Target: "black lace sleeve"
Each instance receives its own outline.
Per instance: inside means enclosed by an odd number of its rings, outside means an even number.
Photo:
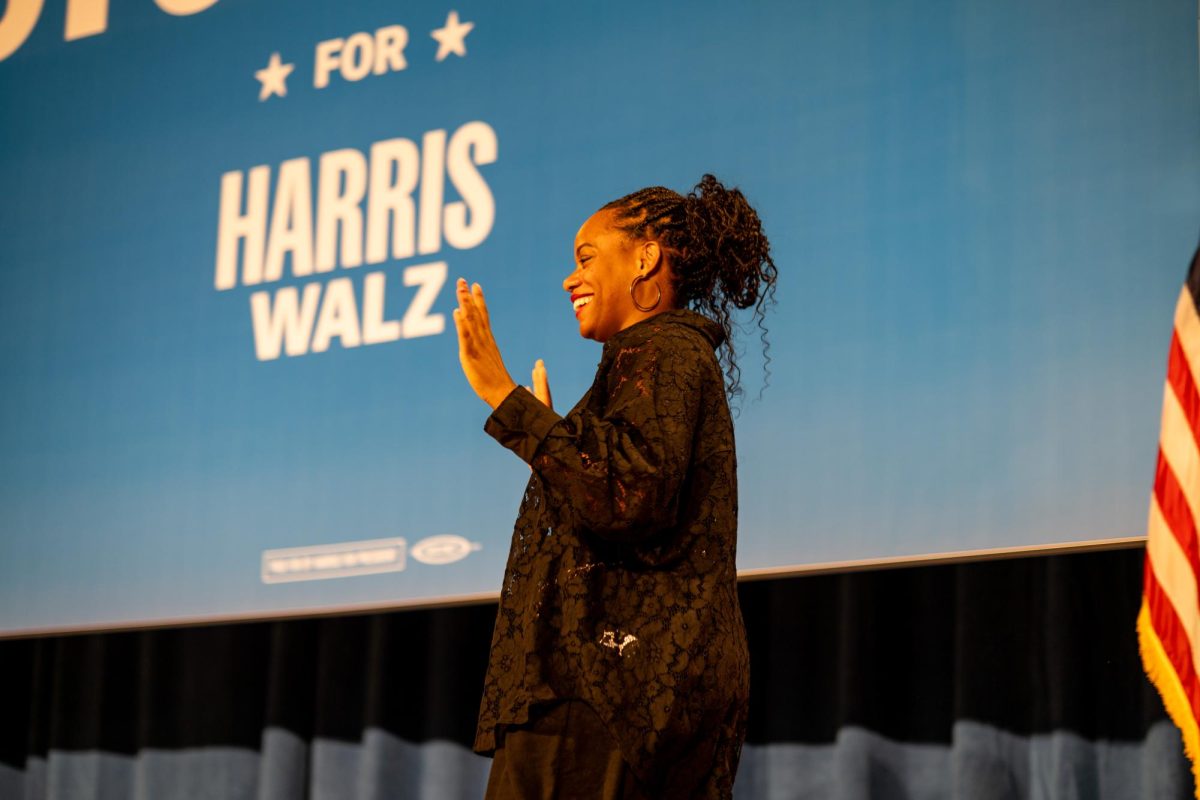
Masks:
[[[583,402],[565,417],[560,417],[522,388],[515,389],[496,409],[484,429],[530,464],[542,482],[549,506],[572,516],[574,523],[602,537],[617,540],[637,539],[676,524],[680,485],[687,471],[705,384],[722,385],[710,349],[685,332],[659,336],[607,352],[591,394],[604,393],[603,411],[597,414],[594,403]]]

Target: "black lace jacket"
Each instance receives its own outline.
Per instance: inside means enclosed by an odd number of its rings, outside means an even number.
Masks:
[[[628,327],[606,341],[593,386],[564,418],[519,387],[510,393],[487,421],[485,430],[533,467],[517,519],[504,578],[474,748],[484,754],[495,750],[497,725],[527,722],[531,705],[558,699],[583,699],[598,713],[618,742],[624,756],[655,796],[729,796],[745,731],[749,669],[743,622],[737,600],[735,560],[737,511],[736,470],[733,429],[715,349],[724,337],[720,326],[689,310],[670,310]]]

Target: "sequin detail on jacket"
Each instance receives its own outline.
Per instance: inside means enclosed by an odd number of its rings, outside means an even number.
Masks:
[[[620,331],[606,343],[593,385],[566,417],[558,416],[521,387],[514,390],[490,416],[484,429],[533,467],[516,523],[504,577],[474,749],[492,753],[497,725],[527,722],[531,705],[557,699],[582,698],[596,711],[618,741],[624,757],[652,791],[662,778],[680,796],[729,796],[745,732],[749,669],[743,622],[736,595],[736,466],[733,429],[715,349],[724,338],[720,326],[692,311],[668,311]],[[705,779],[705,786],[689,785],[690,775]]]

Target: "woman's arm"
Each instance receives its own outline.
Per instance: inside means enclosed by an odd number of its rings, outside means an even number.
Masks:
[[[720,375],[710,349],[685,330],[664,327],[655,338],[616,352],[604,383],[592,389],[608,393],[601,414],[582,407],[561,418],[521,387],[509,392],[489,419],[484,429],[530,464],[543,483],[548,503],[600,537],[618,540],[637,539],[672,526],[676,522],[680,490],[691,460],[693,442],[706,383],[721,388]]]
[[[665,325],[656,330],[654,338],[619,349],[610,361],[604,385],[592,388],[606,397],[601,414],[583,407],[563,418],[509,377],[494,339],[481,287],[459,279],[456,289],[459,306],[454,313],[462,368],[474,391],[494,409],[484,429],[530,464],[544,485],[548,503],[600,537],[622,540],[637,539],[673,525],[677,517],[679,489],[685,479],[705,389],[723,391],[722,379],[710,347],[687,329]]]

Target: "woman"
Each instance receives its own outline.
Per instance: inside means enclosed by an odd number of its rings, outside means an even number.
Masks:
[[[552,411],[546,371],[540,360],[533,370],[533,393],[517,386],[506,370],[490,329],[482,288],[459,279],[455,315],[461,365],[473,389],[494,409],[484,429],[532,468],[514,532],[491,649],[475,749],[494,756],[487,797],[729,797],[745,733],[749,665],[736,588],[736,460],[727,395],[740,391],[731,337],[731,308],[753,307],[761,328],[764,302],[772,297],[776,273],[758,217],[742,195],[707,174],[688,197],[661,187],[647,188],[611,202],[587,219],[575,238],[575,268],[562,285],[570,295],[581,335],[605,344],[593,386],[564,418]]]

